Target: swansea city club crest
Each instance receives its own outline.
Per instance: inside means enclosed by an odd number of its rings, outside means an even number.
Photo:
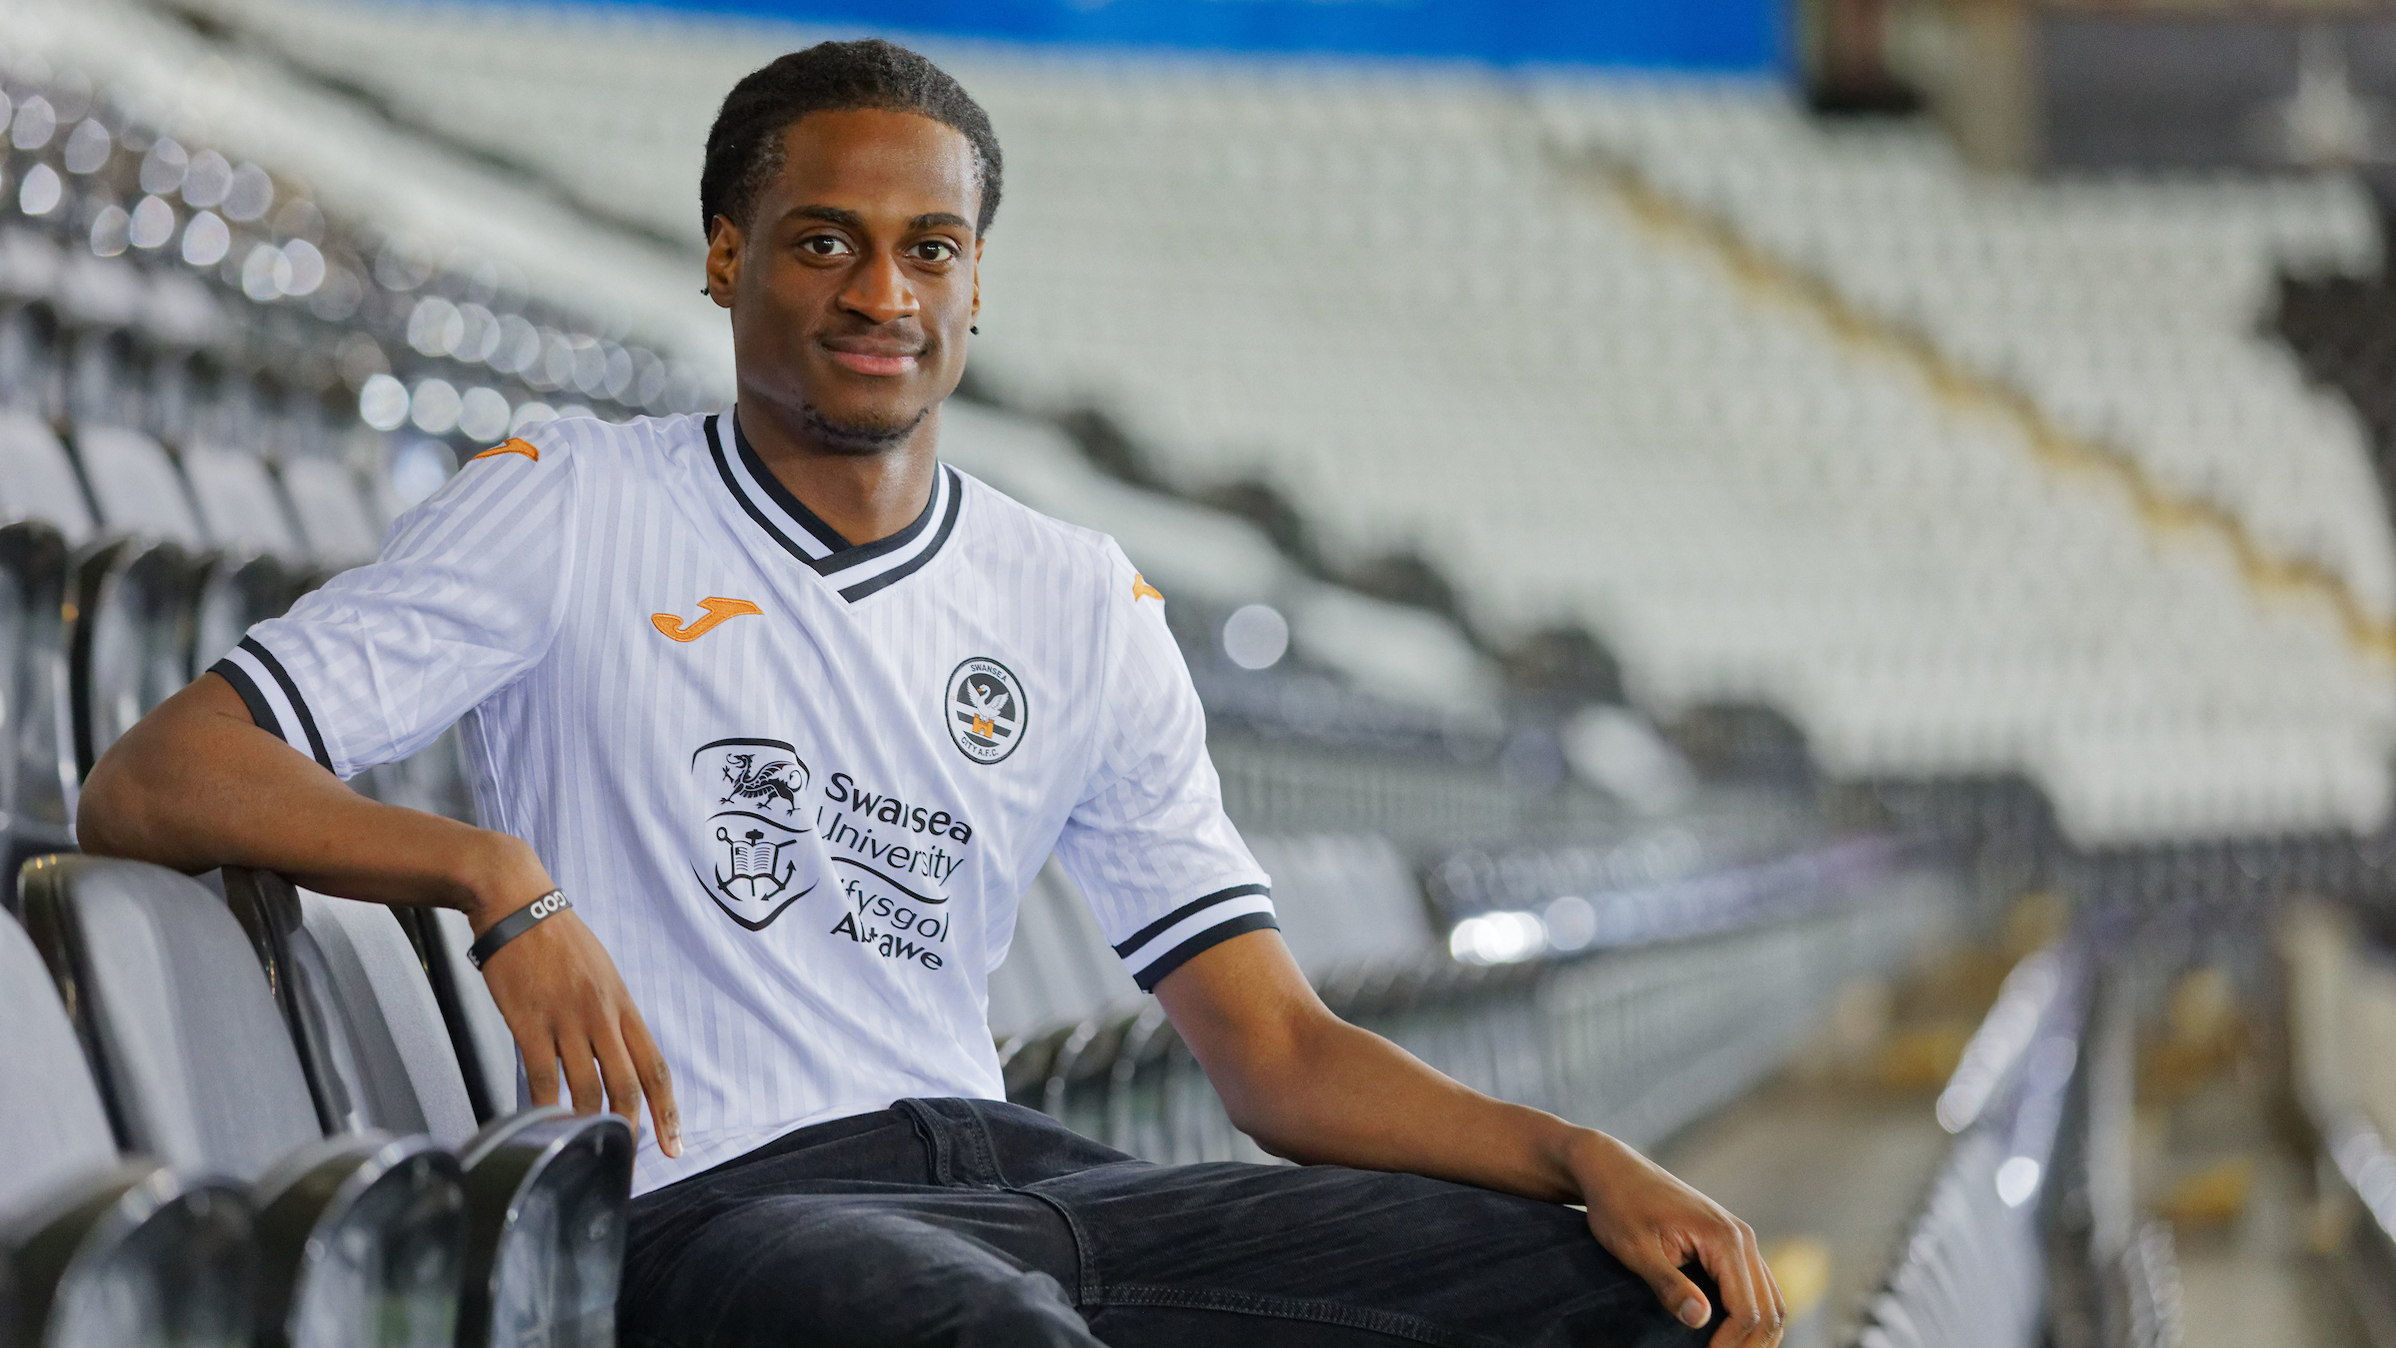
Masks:
[[[749,930],[762,929],[818,883],[818,853],[802,802],[810,771],[791,745],[780,740],[740,738],[713,741],[693,753],[693,786],[704,809],[691,852],[694,877],[724,912]]]
[[[979,764],[994,764],[1008,757],[1020,743],[1027,723],[1027,707],[1021,684],[1006,666],[988,657],[973,657],[962,662],[950,676],[942,708],[952,740],[968,758]]]

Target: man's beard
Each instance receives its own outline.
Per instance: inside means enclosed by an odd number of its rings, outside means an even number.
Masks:
[[[932,409],[927,406],[901,424],[877,424],[834,421],[812,404],[803,403],[799,410],[802,422],[810,438],[826,450],[845,456],[868,456],[886,453],[901,447],[927,419]]]

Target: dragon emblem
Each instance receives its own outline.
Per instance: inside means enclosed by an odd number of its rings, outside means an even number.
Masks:
[[[777,803],[794,813],[797,808],[797,789],[805,783],[791,781],[790,776],[796,765],[790,760],[769,757],[762,766],[756,764],[757,755],[753,753],[739,753],[726,756],[721,772],[729,787],[728,793],[718,802],[728,806],[744,800],[764,805]]]

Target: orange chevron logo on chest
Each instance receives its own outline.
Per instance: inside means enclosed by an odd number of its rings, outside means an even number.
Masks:
[[[653,613],[651,620],[659,632],[674,641],[686,643],[697,639],[734,617],[748,615],[762,615],[762,609],[752,601],[731,598],[709,597],[699,602],[704,615],[686,626],[675,613]]]

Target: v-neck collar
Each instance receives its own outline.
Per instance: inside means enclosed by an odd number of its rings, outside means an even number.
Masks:
[[[842,599],[854,602],[898,582],[927,564],[953,534],[963,498],[962,482],[953,467],[937,463],[933,489],[923,511],[909,525],[889,536],[864,545],[853,545],[790,493],[762,462],[732,418],[734,449],[728,454],[719,424],[725,417],[710,414],[703,425],[718,473],[742,510],[784,550],[836,585]]]

